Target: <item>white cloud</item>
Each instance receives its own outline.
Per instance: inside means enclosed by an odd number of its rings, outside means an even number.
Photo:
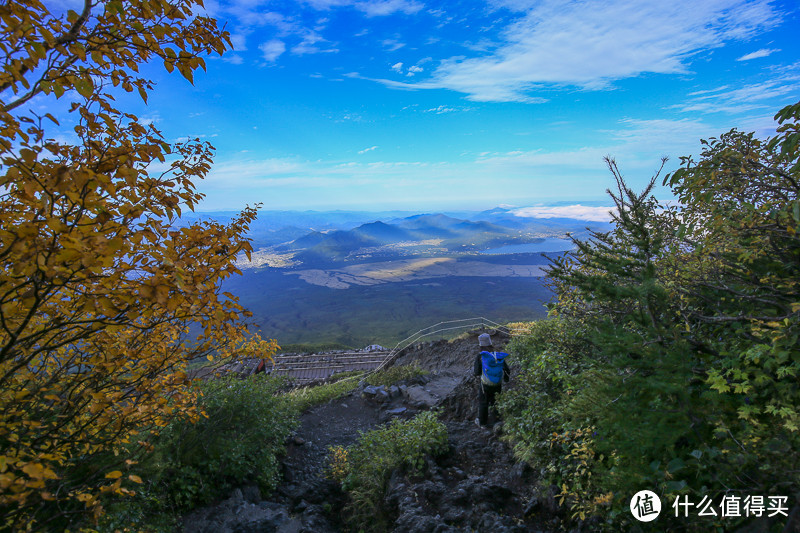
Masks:
[[[296,55],[338,52],[338,49],[334,48],[323,48],[320,44],[328,43],[328,41],[315,31],[311,30],[305,30],[303,33],[303,37],[300,43],[291,48],[291,52]]]
[[[328,10],[337,7],[347,6],[352,4],[352,1],[348,0],[305,0],[305,3],[318,10]]]
[[[285,15],[277,12],[267,11],[262,7],[263,2],[259,1],[252,2],[248,0],[243,2],[233,1],[227,2],[219,7],[220,13],[216,16],[226,18],[233,18],[238,22],[232,35],[232,44],[239,50],[236,39],[241,39],[251,33],[254,28],[269,26],[273,27],[279,36],[286,36],[297,32],[303,27]],[[243,40],[238,44],[245,44]]]
[[[392,52],[404,47],[407,44],[401,42],[397,39],[385,39],[381,41],[381,43],[387,51]]]
[[[441,105],[434,108],[430,108],[422,111],[428,113],[443,114],[457,111],[458,109],[449,106]]]
[[[413,65],[407,68],[405,75],[410,77],[415,75],[418,73],[423,72],[424,69],[418,65]],[[398,62],[393,65],[390,68],[401,75],[403,72],[403,68],[404,64],[402,62]]]
[[[227,53],[222,58],[223,61],[236,65],[242,64],[244,61],[241,56],[237,54]]]
[[[661,156],[671,158],[665,172],[677,168],[680,156],[697,153],[700,139],[713,137],[724,131],[696,119],[671,120],[661,119],[629,119],[620,120],[615,129],[600,132],[608,141],[602,144],[554,151],[536,150],[478,154],[474,163],[497,175],[523,175],[527,172],[542,175],[562,175],[566,172],[576,176],[582,173],[591,173],[596,176],[605,177],[604,157],[609,156],[617,160],[623,172],[631,172],[632,186],[652,176],[659,166]],[[561,184],[550,184],[560,188]],[[603,184],[602,191],[608,186]]]
[[[193,134],[195,135],[190,135],[178,137],[173,140],[173,142],[178,143],[185,143],[191,141],[195,141],[218,136],[216,134],[212,135],[202,134]]]
[[[159,114],[156,112],[140,117],[138,121],[141,125],[146,126],[157,124],[162,120]]]
[[[544,103],[550,100],[543,97],[537,97],[523,96],[516,91],[500,84],[494,84],[493,80],[489,79],[482,80],[483,86],[481,97],[474,97],[470,96],[470,99],[478,101],[519,101],[529,103]],[[402,82],[381,78],[372,78],[363,76],[356,72],[346,73],[346,77],[369,80],[379,83],[391,88],[407,90],[432,89],[439,89],[446,88],[439,82],[434,80],[417,82]]]
[[[261,44],[258,48],[261,50],[264,59],[268,62],[272,63],[276,61],[278,57],[286,51],[286,46],[284,42],[280,40],[274,39]]]
[[[774,119],[774,112],[770,111],[769,113],[761,116],[755,116],[744,120],[738,125],[738,129],[745,132],[754,132],[756,136],[762,139],[776,135],[776,130],[779,125]]]
[[[712,89],[704,90],[700,90],[689,93],[688,96],[698,96],[708,94],[716,93],[720,92],[729,88],[728,84]]]
[[[737,58],[737,61],[746,61],[754,59],[766,57],[773,53],[781,51],[777,49],[760,49],[753,52]]]
[[[372,0],[368,1],[355,2],[354,7],[365,13],[368,17],[383,16],[390,15],[399,12],[409,15],[415,14],[425,6],[421,3],[407,0]]]
[[[608,89],[615,81],[648,73],[669,74],[684,74],[689,72],[692,57],[702,52],[723,46],[726,42],[750,38],[779,22],[779,15],[768,0],[677,0],[669,2],[654,2],[650,0],[615,0],[600,2],[589,0],[542,0],[534,2],[515,1],[511,7],[523,13],[501,33],[502,43],[491,53],[469,58],[452,58],[442,61],[429,80],[416,84],[416,88],[446,88],[467,94],[470,99],[477,101],[514,101],[541,102],[543,98],[530,96],[536,89],[570,86],[588,90]]]
[[[247,50],[246,41],[246,35],[239,33],[233,33],[230,35],[231,43],[233,46],[233,50],[239,52]]]
[[[708,113],[717,112],[732,113],[732,114],[773,107],[772,99],[779,98],[788,98],[795,99],[796,95],[800,90],[800,72],[786,72],[774,78],[760,82],[732,88],[725,86],[707,91],[699,91],[692,93],[695,97],[684,103],[672,107],[685,112],[699,112]]]
[[[697,119],[682,119],[678,120],[664,119],[639,119],[627,118],[619,121],[621,127],[607,133],[616,141],[638,151],[647,148],[668,155],[680,154],[689,146],[696,145],[701,138],[706,138],[720,133],[716,128]]]
[[[528,207],[511,210],[511,213],[518,217],[535,218],[568,218],[589,221],[609,222],[612,218],[609,212],[614,209],[611,207],[595,207],[577,204],[566,206],[550,206]]]
[[[358,154],[362,154],[366,153],[370,151],[376,150],[379,147],[377,146],[374,146],[358,151]]]
[[[351,6],[364,13],[367,17],[386,16],[399,12],[410,15],[419,12],[424,6],[424,4],[411,0],[363,0],[359,1],[349,0],[306,0],[306,3],[315,9],[322,10],[327,10],[340,7]]]

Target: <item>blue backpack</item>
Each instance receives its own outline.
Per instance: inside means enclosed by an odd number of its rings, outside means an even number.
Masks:
[[[483,351],[480,352],[483,371],[482,370],[481,383],[488,385],[496,385],[500,384],[503,377],[503,361],[509,354],[502,352],[493,352]]]

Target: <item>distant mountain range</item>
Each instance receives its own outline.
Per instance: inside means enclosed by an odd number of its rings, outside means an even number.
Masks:
[[[608,229],[610,224],[603,222],[592,222],[571,218],[534,218],[516,215],[520,209],[497,207],[486,211],[468,211],[420,214],[406,211],[383,211],[379,212],[349,211],[260,211],[258,217],[251,225],[250,234],[255,248],[280,245],[287,245],[287,249],[297,250],[308,249],[330,239],[323,247],[335,250],[356,246],[378,246],[412,240],[443,239],[446,247],[467,244],[469,234],[503,236],[524,234],[554,237],[570,232],[577,236],[586,235],[586,227],[602,230]],[[177,225],[184,225],[200,219],[213,219],[223,223],[231,220],[238,214],[233,211],[185,213]],[[340,235],[335,232],[352,233],[348,236]]]
[[[565,238],[567,232],[580,235],[586,232],[587,225],[595,229],[604,229],[608,224],[569,219],[545,220],[513,216],[508,210],[499,208],[474,214],[475,220],[456,218],[442,213],[430,214],[419,214],[398,218],[392,218],[387,222],[379,220],[367,222],[348,229],[312,230],[302,235],[297,227],[285,228],[269,232],[267,239],[262,233],[253,233],[254,247],[267,246],[277,253],[292,253],[294,260],[307,265],[330,261],[338,261],[356,258],[378,257],[385,259],[395,256],[457,254],[476,253],[493,248],[517,244],[537,243],[547,238]]]

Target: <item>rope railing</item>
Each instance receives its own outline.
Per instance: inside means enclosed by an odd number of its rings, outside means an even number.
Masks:
[[[508,331],[506,327],[498,323],[484,317],[473,317],[473,318],[444,321],[422,329],[398,343],[385,358],[384,362],[371,372],[373,373],[382,370],[391,364],[399,355],[404,350],[409,346],[427,337],[458,329],[474,329],[480,327],[498,330],[503,330]],[[438,327],[457,323],[460,325],[444,327]]]
[[[429,337],[457,330],[470,330],[478,328],[492,329],[510,334],[520,333],[524,330],[510,329],[503,325],[484,317],[472,317],[474,318],[458,319],[440,322],[422,329],[400,341],[385,356],[380,364],[371,370],[366,370],[361,374],[345,378],[341,381],[360,379],[385,369],[393,363],[406,348]],[[297,382],[296,387],[305,387],[308,383]]]

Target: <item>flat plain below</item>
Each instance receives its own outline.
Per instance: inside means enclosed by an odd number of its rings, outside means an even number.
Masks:
[[[552,295],[543,285],[543,268],[549,262],[540,254],[509,254],[488,256],[415,258],[390,261],[369,261],[356,264],[340,263],[313,267],[244,269],[242,275],[226,281],[223,288],[237,296],[243,306],[253,312],[252,320],[264,336],[277,339],[279,343],[336,342],[354,347],[375,343],[391,346],[419,330],[439,322],[481,316],[499,322],[541,319],[547,314],[544,305]]]

